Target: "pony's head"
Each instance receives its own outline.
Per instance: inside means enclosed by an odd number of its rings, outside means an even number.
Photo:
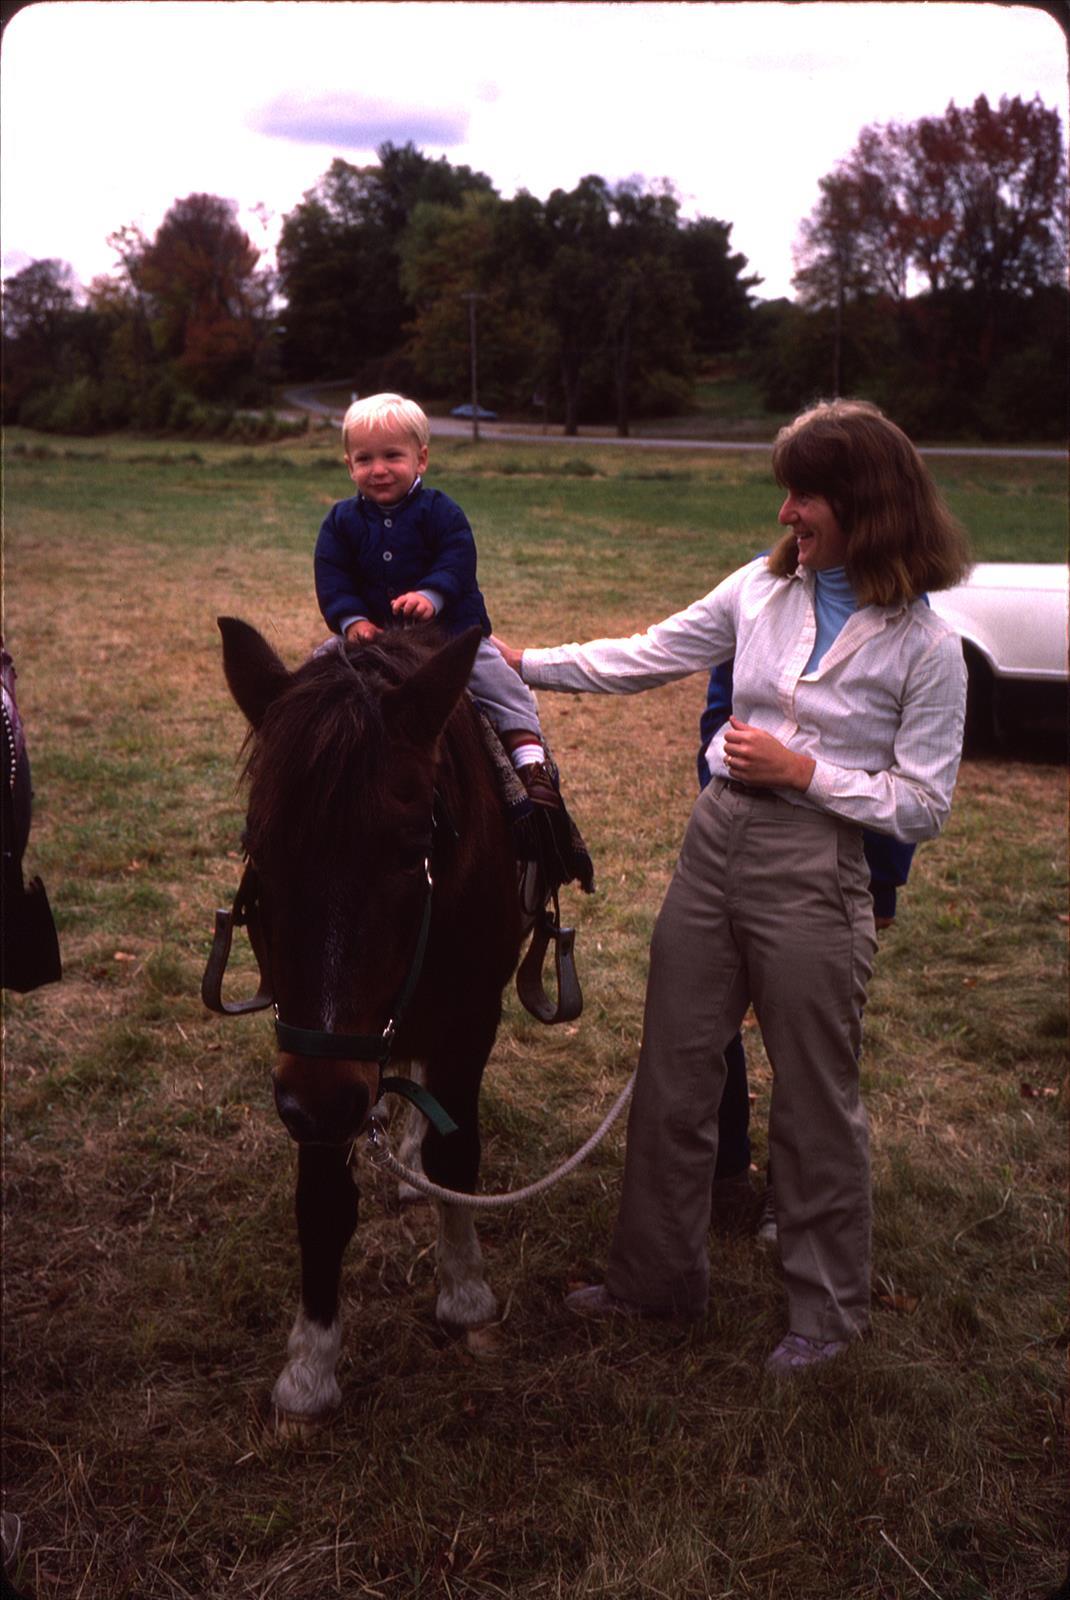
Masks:
[[[441,736],[467,681],[480,638],[477,628],[445,644],[423,631],[397,630],[375,642],[325,651],[291,674],[256,629],[234,618],[220,618],[225,675],[233,697],[249,721],[247,847],[259,879],[269,978],[280,1024],[280,1047],[273,1074],[278,1113],[294,1138],[301,1142],[344,1143],[360,1132],[378,1093],[381,1064],[374,1047],[392,1020],[398,999],[414,981],[413,963],[427,914],[436,774]]]

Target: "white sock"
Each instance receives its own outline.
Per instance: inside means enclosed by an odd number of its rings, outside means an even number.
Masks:
[[[544,761],[545,757],[542,746],[536,743],[524,743],[511,750],[510,755],[514,767],[518,770],[524,766]]]

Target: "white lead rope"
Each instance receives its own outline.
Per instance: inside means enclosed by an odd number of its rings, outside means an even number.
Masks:
[[[450,1190],[433,1183],[422,1174],[406,1167],[394,1156],[387,1145],[382,1127],[374,1117],[368,1124],[367,1135],[374,1164],[432,1198],[465,1208],[486,1209],[500,1207],[526,1200],[548,1189],[573,1170],[596,1148],[617,1119],[630,1097],[635,1081],[634,1073],[598,1128],[583,1145],[555,1171],[522,1188],[500,1195],[476,1195]]]

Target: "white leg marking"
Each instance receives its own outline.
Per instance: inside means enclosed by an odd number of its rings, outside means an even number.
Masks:
[[[439,1321],[466,1328],[476,1327],[493,1320],[498,1310],[496,1298],[484,1279],[482,1256],[470,1209],[439,1202],[439,1232],[436,1256],[439,1286],[435,1315]]]
[[[341,1402],[341,1392],[335,1378],[341,1339],[341,1325],[338,1317],[327,1329],[308,1319],[302,1306],[298,1313],[287,1343],[288,1360],[274,1387],[272,1398],[278,1410],[293,1416],[310,1419],[335,1410]]]

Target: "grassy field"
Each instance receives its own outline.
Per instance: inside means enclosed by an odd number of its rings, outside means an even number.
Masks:
[[[242,809],[236,758],[245,729],[221,682],[216,615],[245,616],[295,665],[324,635],[311,592],[311,546],[322,512],[348,489],[331,434],[253,451],[145,442],[46,440],[13,430],[6,439],[5,622],[33,756],[37,807],[26,868],[45,877],[61,931],[64,982],[5,1002],[3,1503],[25,1526],[16,1581],[43,1600],[312,1600],[328,1596],[638,1600],[1041,1600],[1065,1574],[1066,853],[1064,772],[1058,748],[1028,741],[964,766],[948,832],[919,850],[896,926],[884,934],[871,993],[863,1074],[875,1155],[874,1334],[840,1363],[783,1389],[762,1380],[761,1361],[786,1326],[777,1264],[757,1242],[712,1240],[714,1300],[697,1327],[579,1325],[561,1306],[568,1285],[600,1276],[624,1150],[619,1128],[567,1183],[524,1208],[492,1213],[480,1228],[492,1280],[505,1308],[498,1356],[479,1362],[432,1320],[432,1220],[422,1206],[399,1213],[377,1173],[363,1172],[363,1221],[346,1263],[342,1411],[330,1429],[302,1442],[275,1437],[267,1403],[296,1303],[297,1260],[291,1220],[294,1155],[269,1099],[270,1023],[209,1016],[197,994],[215,906],[229,902],[239,874]],[[578,1025],[543,1030],[510,998],[484,1093],[486,1190],[527,1183],[564,1158],[598,1122],[634,1066],[649,934],[693,796],[696,725],[705,687],[697,679],[630,700],[543,696],[546,726],[599,874],[596,897],[567,896],[587,1004]],[[777,499],[764,456],[592,449],[579,441],[434,446],[431,476],[466,506],[479,536],[481,580],[499,633],[531,645],[632,629],[687,602],[772,539]],[[959,457],[934,465],[981,558],[1064,559],[1067,485],[1060,464]],[[755,1028],[747,1028],[758,1161],[763,1158],[770,1075]]]

